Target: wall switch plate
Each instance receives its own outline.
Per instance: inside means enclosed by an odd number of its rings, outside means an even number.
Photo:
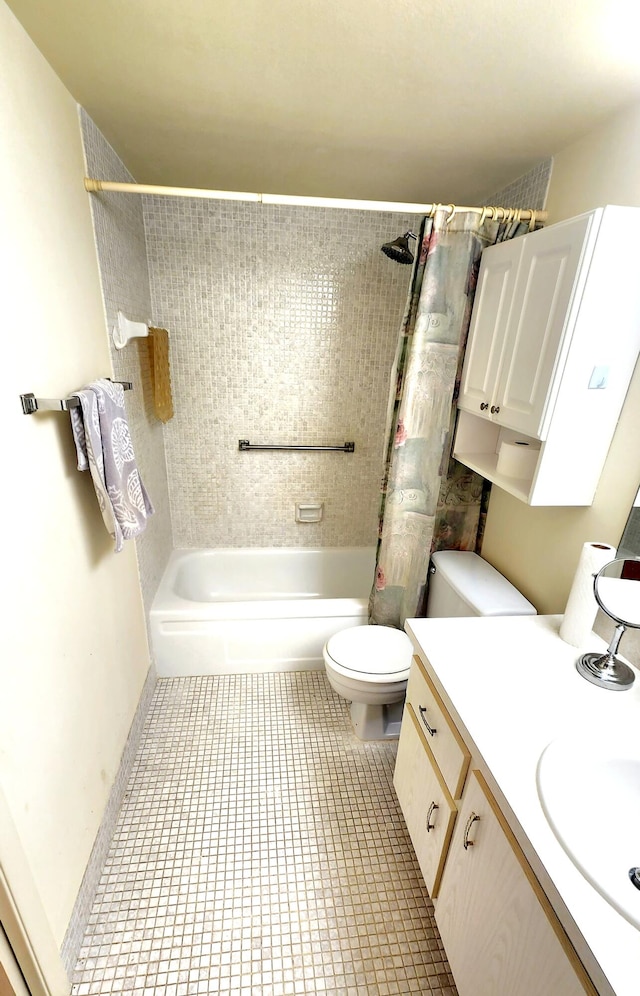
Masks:
[[[604,389],[608,386],[610,366],[594,366],[588,386],[589,389],[593,389],[600,390]]]

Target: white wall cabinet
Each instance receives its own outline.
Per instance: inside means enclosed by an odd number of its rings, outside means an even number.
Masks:
[[[591,504],[640,348],[640,283],[637,276],[640,264],[634,233],[640,208],[607,207],[484,250],[462,377],[454,457],[519,498],[533,505],[587,505]],[[537,461],[523,477],[502,474],[497,467],[501,444],[518,440],[538,449]]]
[[[473,757],[434,686],[426,666],[417,656],[412,664],[398,750],[394,783],[419,863],[435,907],[435,915],[460,996],[580,996],[597,994],[592,984],[480,772],[473,769]]]

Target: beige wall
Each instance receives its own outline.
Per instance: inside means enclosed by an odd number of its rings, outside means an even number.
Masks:
[[[493,489],[489,507],[483,555],[517,585],[541,612],[563,612],[582,544],[587,541],[600,540],[617,545],[640,482],[640,448],[637,443],[640,423],[640,366],[635,373],[593,505],[583,509],[530,508],[497,488]],[[555,156],[548,199],[549,224],[609,203],[640,207],[640,105],[636,105],[611,118]]]
[[[4,149],[0,161],[0,266],[2,290],[4,358],[0,368],[0,398],[3,446],[2,504],[3,642],[0,664],[0,785],[21,840],[56,941],[62,941],[149,664],[142,607],[133,544],[117,557],[102,523],[89,477],[76,472],[68,416],[62,413],[23,416],[18,395],[28,390],[43,396],[62,396],[91,379],[111,373],[88,198],[82,187],[83,163],[77,106],[4,4],[0,2],[0,132]]]

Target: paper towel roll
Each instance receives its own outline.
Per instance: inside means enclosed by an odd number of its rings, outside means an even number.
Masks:
[[[502,441],[498,454],[497,467],[497,473],[505,476],[517,478],[532,478],[539,456],[539,447],[523,440]]]
[[[616,548],[607,544],[590,542],[583,546],[559,633],[562,640],[575,647],[585,648],[592,630],[598,608],[593,591],[593,578],[603,566],[615,558]]]

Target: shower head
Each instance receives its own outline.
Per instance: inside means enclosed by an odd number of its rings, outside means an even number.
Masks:
[[[393,241],[382,246],[381,251],[394,261],[404,264],[409,264],[413,263],[414,258],[409,248],[409,238],[417,240],[417,236],[412,232],[408,230],[403,236],[399,237]]]

